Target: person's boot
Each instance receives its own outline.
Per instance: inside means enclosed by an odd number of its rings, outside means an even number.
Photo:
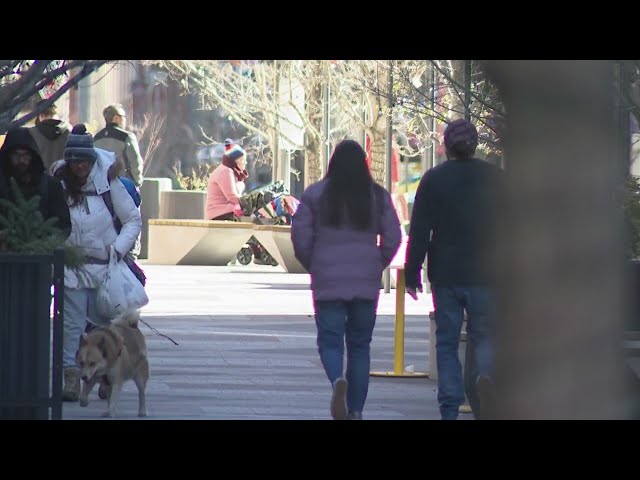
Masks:
[[[80,388],[80,372],[78,368],[72,367],[64,368],[63,374],[64,378],[64,385],[62,395],[63,401],[77,402],[79,398]]]

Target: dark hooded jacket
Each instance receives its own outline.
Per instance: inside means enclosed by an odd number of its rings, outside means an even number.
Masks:
[[[71,226],[70,215],[61,182],[46,173],[37,145],[28,128],[21,127],[8,132],[4,143],[0,149],[0,197],[11,201],[15,201],[9,181],[13,174],[9,161],[9,153],[18,148],[30,150],[32,154],[31,170],[33,175],[29,184],[17,183],[23,195],[27,200],[36,195],[40,195],[40,210],[45,220],[54,217],[58,219],[57,225],[66,237],[71,233]]]

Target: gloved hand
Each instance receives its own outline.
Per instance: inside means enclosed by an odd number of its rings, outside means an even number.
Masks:
[[[240,217],[244,215],[243,211],[239,204],[237,204],[234,208],[233,212],[235,216]]]

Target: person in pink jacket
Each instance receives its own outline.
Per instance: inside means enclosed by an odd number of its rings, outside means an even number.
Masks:
[[[208,187],[206,211],[206,218],[212,220],[231,220],[242,215],[242,210],[239,201],[239,197],[245,190],[244,180],[249,177],[246,168],[246,153],[239,145],[235,145],[228,138],[225,142],[225,153],[220,164],[210,175],[208,182]]]

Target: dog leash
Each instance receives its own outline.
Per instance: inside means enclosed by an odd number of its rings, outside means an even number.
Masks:
[[[180,345],[176,342],[170,337],[166,335],[161,333],[156,329],[143,320],[141,318],[140,321],[141,322],[143,323],[155,333],[160,336],[164,337],[168,339],[176,345]]]

